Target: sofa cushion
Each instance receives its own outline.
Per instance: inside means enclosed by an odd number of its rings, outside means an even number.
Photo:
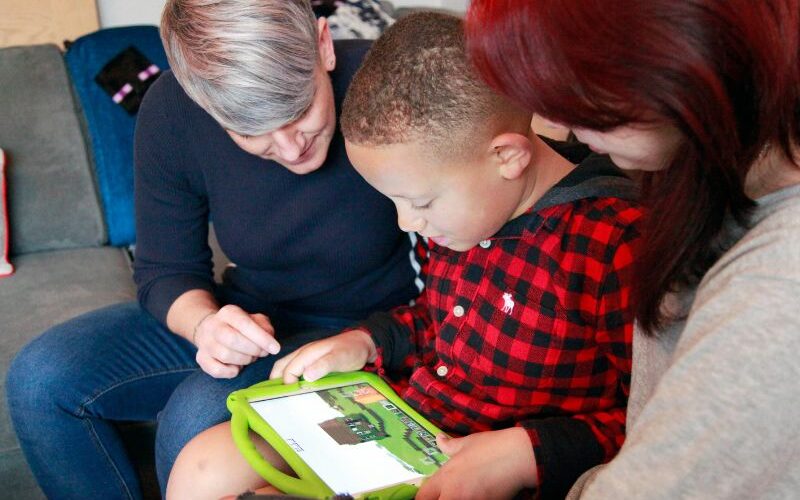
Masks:
[[[7,173],[11,247],[11,255],[37,251],[102,245],[105,240],[105,231],[99,200],[96,193],[77,111],[61,54],[55,45],[35,45],[0,49],[0,130],[0,141],[10,159]]]
[[[388,10],[378,0],[356,0],[332,1],[328,0],[315,8],[319,9],[327,5],[331,12],[326,14],[333,39],[377,39],[384,30],[395,21]]]
[[[13,267],[8,260],[9,242],[7,206],[7,189],[5,175],[5,169],[6,161],[4,152],[0,148],[0,278],[8,276],[13,273]]]
[[[86,312],[112,304],[135,299],[135,289],[131,276],[130,266],[124,250],[111,247],[79,249],[18,255],[15,259],[16,273],[3,281],[0,287],[0,343],[0,451],[17,448],[16,438],[12,430],[6,407],[5,388],[5,378],[11,359],[24,345],[50,327]],[[0,484],[5,484],[4,478],[0,476]]]
[[[132,47],[153,64],[163,71],[168,65],[156,26],[133,26],[104,29],[81,37],[71,43],[64,57],[80,105],[85,117],[99,192],[102,199],[110,244],[120,246],[131,244],[135,239],[133,188],[133,138],[135,123],[135,115],[131,115],[121,106],[115,103],[105,90],[97,83],[96,78],[106,65],[126,49]]]

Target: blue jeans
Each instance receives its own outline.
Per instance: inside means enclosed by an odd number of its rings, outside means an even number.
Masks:
[[[125,421],[157,421],[156,462],[158,477],[163,494],[171,467],[183,446],[198,433],[229,418],[225,403],[228,393],[267,379],[276,357],[267,356],[246,367],[233,379],[215,379],[201,371],[195,361],[196,349],[191,343],[172,333],[134,302],[108,307],[79,317],[50,329],[19,352],[10,367],[6,382],[8,405],[14,427],[28,462],[41,488],[49,498],[92,498],[115,499],[142,498],[135,470],[127,454],[114,423]],[[312,340],[328,336],[348,325],[352,320],[287,315],[281,321],[273,319],[281,346],[281,356]]]

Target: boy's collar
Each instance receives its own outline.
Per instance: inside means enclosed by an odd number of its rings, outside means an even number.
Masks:
[[[639,193],[633,181],[620,169],[613,164],[608,156],[591,153],[551,188],[530,208],[521,215],[509,221],[494,235],[489,239],[512,239],[519,238],[525,230],[542,224],[553,230],[561,219],[557,217],[544,217],[540,214],[545,209],[560,205],[565,205],[586,198],[612,197],[627,200],[635,200]],[[435,251],[444,255],[452,255],[463,253],[445,247],[437,246]],[[555,147],[557,152],[562,153],[559,147]]]
[[[541,217],[540,213],[547,208],[572,203],[579,200],[589,198],[612,197],[627,200],[635,200],[638,196],[638,191],[633,181],[620,169],[613,164],[607,155],[591,154],[549,190],[526,212],[506,223],[491,239],[498,239],[519,237],[525,228],[529,228],[535,223],[530,217]],[[557,219],[547,218],[541,223],[546,225],[559,223]]]
[[[605,155],[592,154],[585,159],[574,169],[557,183],[534,204],[532,211],[540,211],[545,208],[592,197],[614,197],[629,200],[635,200],[638,196],[638,191],[633,181]]]

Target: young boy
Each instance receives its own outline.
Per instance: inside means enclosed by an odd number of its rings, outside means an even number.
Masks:
[[[370,184],[395,202],[400,229],[419,232],[433,242],[426,289],[415,305],[373,315],[358,328],[305,346],[275,363],[271,378],[315,380],[330,372],[372,367],[392,382],[401,397],[444,430],[461,438],[438,437],[438,445],[452,458],[421,487],[417,498],[508,498],[525,488],[538,488],[543,496],[561,496],[582,472],[613,457],[624,439],[625,409],[630,373],[632,318],[628,303],[630,273],[640,211],[631,200],[632,184],[604,158],[590,157],[576,167],[531,132],[531,116],[478,81],[464,54],[462,23],[458,18],[426,12],[401,19],[374,44],[350,86],[340,121],[352,164]],[[172,471],[181,475],[180,484],[193,483],[219,464],[227,470],[213,474],[243,488],[258,485],[254,471],[232,473],[231,444],[222,459],[219,441],[211,453],[207,440],[190,443]],[[226,427],[217,439],[230,442]]]

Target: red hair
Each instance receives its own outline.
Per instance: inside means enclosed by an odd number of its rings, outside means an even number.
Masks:
[[[647,332],[654,332],[665,321],[660,304],[667,293],[696,284],[720,254],[719,240],[723,219],[730,215],[743,224],[753,203],[745,194],[744,181],[749,169],[767,145],[777,146],[791,159],[793,145],[800,144],[800,70],[800,0],[473,0],[467,15],[467,45],[470,56],[485,80],[493,87],[546,118],[574,127],[605,131],[624,124],[647,121],[666,122],[680,129],[685,139],[666,170],[643,176],[642,195],[648,210],[633,297],[636,318]]]

